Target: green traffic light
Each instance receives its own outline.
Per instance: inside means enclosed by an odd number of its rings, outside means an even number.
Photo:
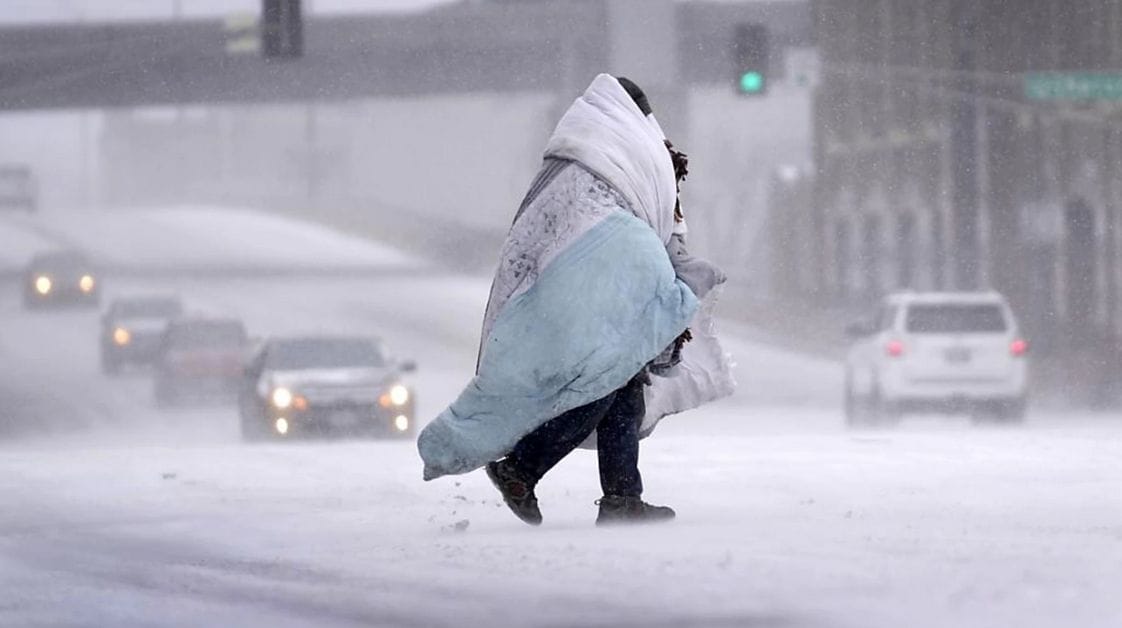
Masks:
[[[758,72],[746,72],[741,75],[740,82],[740,89],[742,93],[757,93],[763,90],[764,80],[762,74]]]

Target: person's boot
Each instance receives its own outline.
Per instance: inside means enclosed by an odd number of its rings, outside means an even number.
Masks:
[[[519,519],[530,525],[541,525],[542,517],[534,491],[534,483],[525,477],[505,459],[503,460],[491,462],[486,465],[486,474],[502,495],[505,503]]]
[[[597,525],[604,525],[669,521],[677,515],[671,507],[651,505],[645,502],[638,496],[629,496],[606,495],[596,502],[599,507],[599,513],[596,521]]]

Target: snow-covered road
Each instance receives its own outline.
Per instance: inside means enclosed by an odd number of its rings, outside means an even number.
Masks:
[[[742,386],[738,395],[703,411],[669,419],[642,448],[647,499],[676,507],[679,520],[657,527],[598,529],[593,526],[598,489],[594,455],[580,451],[555,470],[538,489],[547,523],[536,530],[513,519],[481,473],[429,483],[420,482],[420,463],[411,442],[303,442],[247,446],[239,442],[232,407],[156,411],[144,373],[106,379],[96,369],[96,314],[90,311],[24,312],[10,283],[0,296],[0,625],[189,626],[1120,626],[1122,614],[1122,416],[1034,414],[1023,428],[974,426],[961,419],[917,418],[892,431],[847,432],[840,423],[838,366],[760,344],[751,329],[726,323]],[[472,370],[487,280],[428,271],[399,276],[130,279],[105,284],[109,293],[178,292],[198,308],[241,315],[254,334],[317,330],[375,333],[420,364],[416,382],[422,416],[432,416],[455,395]],[[347,256],[364,264],[401,260],[347,240]],[[248,255],[264,268],[275,259],[259,251]],[[39,246],[8,231],[1,240]],[[331,236],[316,232],[328,256]]]

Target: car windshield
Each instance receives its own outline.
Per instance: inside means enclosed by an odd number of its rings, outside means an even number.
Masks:
[[[171,318],[180,314],[182,310],[181,304],[174,300],[141,300],[120,302],[117,308],[117,315],[122,318]]]
[[[1007,323],[1002,306],[996,304],[913,304],[908,309],[906,325],[907,332],[922,334],[983,333],[998,333],[1006,331]]]
[[[279,370],[291,370],[321,368],[375,368],[385,366],[386,360],[381,347],[374,341],[350,339],[304,339],[276,343],[268,352],[268,368]]]
[[[246,333],[244,327],[238,323],[226,322],[209,322],[205,323],[194,323],[175,326],[169,330],[169,346],[176,348],[215,348],[238,347],[246,341]]]

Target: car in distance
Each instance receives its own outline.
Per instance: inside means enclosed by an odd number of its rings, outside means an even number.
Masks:
[[[908,411],[969,412],[976,418],[987,417],[1011,421],[1022,421],[1026,410],[1028,375],[1028,344],[1020,334],[1018,324],[1006,300],[998,292],[898,293],[884,299],[873,316],[850,326],[846,331],[853,339],[845,364],[845,411],[848,424],[855,425],[891,422]]]
[[[30,167],[24,164],[0,164],[0,209],[12,209],[28,211],[34,211],[37,207],[37,192],[34,176]]]
[[[23,280],[23,295],[25,307],[32,308],[63,305],[73,305],[96,306],[100,299],[100,282],[92,264],[85,255],[78,251],[70,250],[61,250],[36,254],[25,269]]]
[[[239,396],[242,435],[247,441],[268,438],[290,438],[303,435],[331,436],[406,437],[413,435],[415,423],[415,397],[413,389],[403,381],[403,374],[416,370],[412,361],[398,362],[390,359],[380,341],[362,337],[308,336],[304,337],[280,337],[267,340],[254,355],[246,367]]]
[[[186,317],[169,322],[162,336],[155,364],[153,383],[155,400],[159,406],[170,406],[187,400],[218,399],[231,399],[236,396],[249,341],[245,326],[241,321],[230,318]]]
[[[163,335],[170,321],[182,315],[184,307],[178,298],[170,296],[150,296],[114,299],[102,317],[100,333],[100,360],[103,373],[116,374],[125,364],[150,365],[157,359]]]

